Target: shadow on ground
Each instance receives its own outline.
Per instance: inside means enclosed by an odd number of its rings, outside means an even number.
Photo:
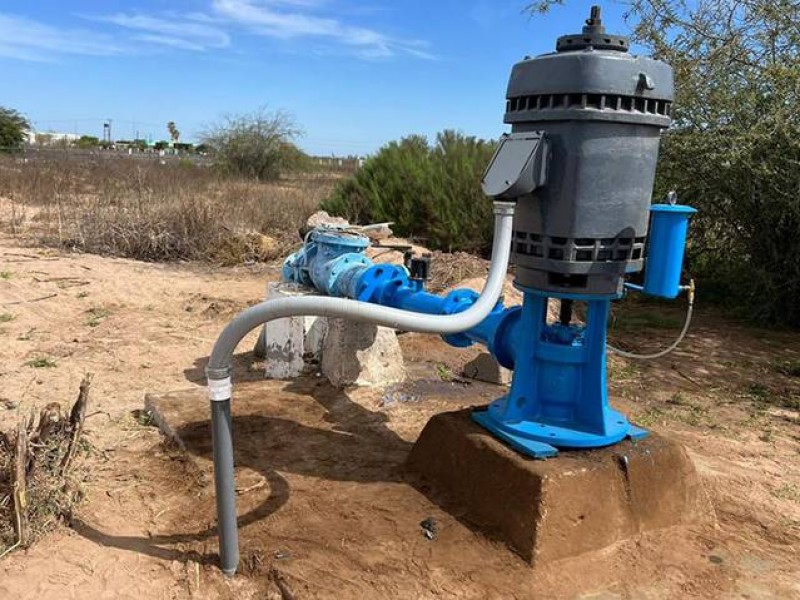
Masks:
[[[370,410],[351,400],[345,392],[334,388],[325,379],[311,376],[287,382],[264,382],[263,375],[247,370],[252,358],[250,354],[236,358],[237,383],[256,381],[261,385],[237,386],[233,423],[237,473],[252,471],[265,479],[268,496],[248,511],[240,500],[239,531],[265,521],[285,507],[292,493],[293,484],[326,486],[323,482],[342,482],[360,487],[375,484],[396,484],[417,486],[415,478],[404,470],[404,463],[413,445],[387,427],[388,419],[386,413]],[[137,552],[165,560],[194,561],[203,564],[217,564],[218,555],[204,548],[216,548],[216,526],[192,532],[157,535],[149,537],[109,535],[78,518],[73,518],[71,526],[79,534],[101,545]],[[176,411],[169,420],[176,423],[175,435],[189,454],[211,461],[212,451],[209,420],[196,420],[198,402],[174,400]],[[200,359],[186,373],[189,380],[196,380],[203,371],[206,359]],[[197,507],[197,513],[215,513],[213,506]],[[361,494],[349,485],[347,494],[355,496]],[[349,498],[343,497],[340,502],[346,504]],[[408,490],[400,496],[414,493]]]

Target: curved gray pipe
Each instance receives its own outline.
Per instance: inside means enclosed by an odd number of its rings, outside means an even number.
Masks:
[[[230,377],[233,354],[240,341],[253,329],[273,319],[304,315],[336,317],[409,331],[443,334],[459,333],[474,327],[489,315],[502,293],[510,257],[515,203],[509,202],[494,202],[495,224],[491,264],[485,285],[478,300],[466,311],[449,315],[428,315],[353,300],[321,296],[272,299],[243,311],[228,324],[218,338],[212,351],[206,371],[212,408],[212,432],[221,565],[224,572],[230,575],[235,573],[239,559],[236,517],[232,431],[230,413],[231,384]]]

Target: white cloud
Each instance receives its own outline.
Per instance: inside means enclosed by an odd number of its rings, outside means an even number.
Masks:
[[[188,50],[201,50],[226,47],[230,45],[230,37],[225,31],[203,20],[201,15],[191,15],[184,17],[174,14],[168,14],[161,17],[157,17],[140,14],[131,14],[119,13],[114,15],[92,18],[94,20],[113,24],[126,29],[145,32],[134,37],[138,40]]]
[[[203,51],[207,48],[203,46],[187,40],[170,36],[154,34],[143,34],[139,35],[134,35],[131,39],[148,44],[154,44],[182,50],[195,51]]]
[[[0,57],[37,61],[50,61],[61,55],[95,55],[138,54],[160,48],[184,51],[203,51],[224,49],[231,46],[233,33],[242,32],[293,42],[298,40],[319,42],[311,51],[315,53],[337,51],[368,59],[381,59],[404,55],[424,59],[432,59],[428,43],[422,40],[396,37],[372,28],[351,23],[337,11],[335,0],[208,0],[209,11],[181,13],[173,11],[150,15],[138,11],[94,16],[76,15],[88,24],[85,28],[60,27],[17,15],[0,13]]]
[[[85,29],[62,29],[27,18],[9,14],[0,13],[0,56],[24,60],[39,61],[50,61],[62,54],[85,55],[97,56],[119,54],[124,50],[109,36]]]
[[[395,38],[373,29],[349,24],[333,17],[321,16],[318,9],[327,3],[323,0],[211,0],[216,13],[227,20],[254,33],[285,40],[300,38],[319,38],[352,48],[360,56],[367,58],[382,58],[394,56],[398,54],[407,54],[420,58],[433,58],[427,50],[428,44],[424,41]]]

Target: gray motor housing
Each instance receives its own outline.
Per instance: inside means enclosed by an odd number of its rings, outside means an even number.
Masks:
[[[555,294],[614,295],[621,293],[624,275],[642,269],[661,130],[670,126],[673,95],[672,67],[660,61],[630,55],[626,38],[606,34],[598,19],[588,21],[583,34],[561,37],[558,52],[524,60],[514,66],[508,88],[505,122],[512,125],[512,135],[504,137],[483,181],[486,194],[508,198],[510,192],[518,202],[513,248],[518,286]],[[517,171],[502,164],[505,155],[520,163],[520,138],[530,139],[531,166],[537,173],[520,172],[520,182],[508,181],[509,173]],[[513,142],[518,147],[511,153],[503,147]]]

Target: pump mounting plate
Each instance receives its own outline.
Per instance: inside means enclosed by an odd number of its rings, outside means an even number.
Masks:
[[[612,445],[625,439],[640,440],[648,436],[649,432],[629,423],[625,417],[611,408],[610,413],[616,421],[617,429],[604,436],[581,432],[573,429],[531,421],[508,422],[504,423],[495,419],[488,410],[475,410],[472,414],[473,420],[522,454],[538,459],[544,459],[557,456],[559,452],[558,448],[569,449],[590,449]]]

